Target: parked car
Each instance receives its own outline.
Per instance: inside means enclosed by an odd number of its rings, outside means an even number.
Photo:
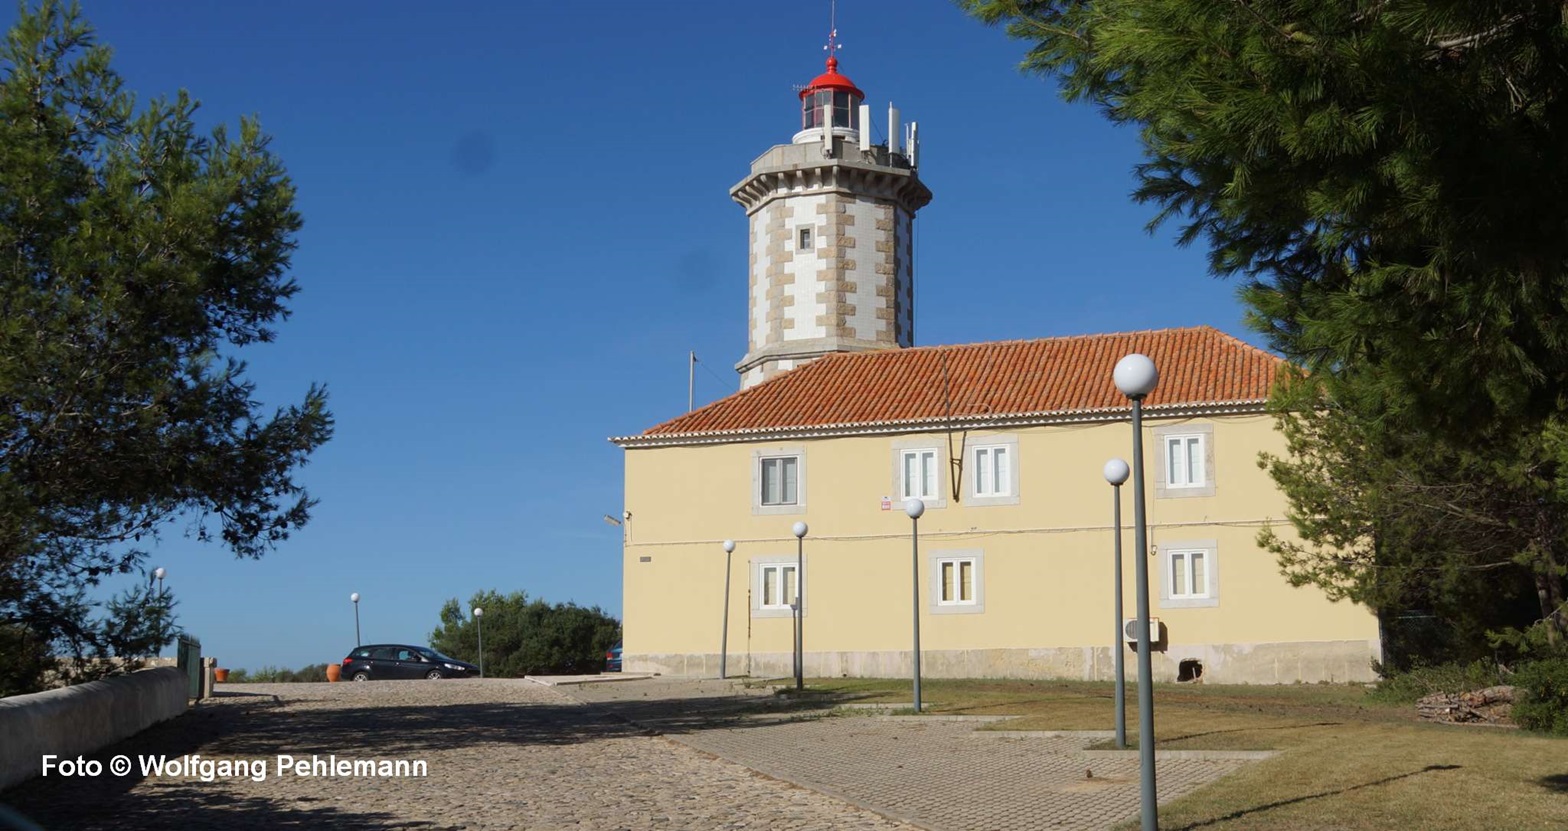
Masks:
[[[478,677],[478,666],[454,659],[428,647],[391,644],[387,645],[363,645],[352,650],[342,663],[341,677],[355,681],[408,679],[438,679]]]
[[[619,643],[605,653],[605,672],[618,672],[622,671],[622,644]]]

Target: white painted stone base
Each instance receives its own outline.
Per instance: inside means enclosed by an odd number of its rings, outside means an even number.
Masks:
[[[1259,684],[1372,682],[1376,677],[1370,663],[1380,655],[1379,642],[1373,640],[1173,646],[1153,653],[1153,668],[1156,681],[1176,681],[1181,660],[1198,660],[1203,666],[1203,683]],[[1109,647],[1057,647],[1032,649],[992,649],[923,651],[922,676],[934,678],[993,678],[1113,680],[1114,662]],[[807,652],[805,673],[812,677],[902,677],[912,675],[910,651]],[[719,654],[626,654],[623,661],[628,672],[654,672],[671,676],[718,677]],[[729,676],[783,677],[792,675],[792,655],[785,653],[730,654],[726,669]],[[1124,657],[1128,679],[1137,678],[1136,652],[1128,647]]]

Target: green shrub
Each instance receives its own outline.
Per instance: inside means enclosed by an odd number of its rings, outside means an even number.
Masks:
[[[1568,659],[1557,658],[1536,661],[1523,665],[1513,678],[1514,685],[1525,694],[1515,703],[1512,711],[1514,719],[1520,726],[1531,730],[1559,735],[1568,736]]]
[[[261,683],[326,682],[326,664],[312,664],[298,670],[293,670],[268,665],[254,671],[238,670],[230,670],[230,681],[235,682],[237,673],[244,682]]]
[[[1376,700],[1393,703],[1412,703],[1421,697],[1435,693],[1456,693],[1484,688],[1505,682],[1497,665],[1488,661],[1476,661],[1468,664],[1450,663],[1427,666],[1417,666],[1406,672],[1398,672],[1383,676],[1368,696]]]

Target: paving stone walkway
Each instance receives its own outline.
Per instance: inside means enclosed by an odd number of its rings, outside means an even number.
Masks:
[[[456,682],[400,681],[332,684],[225,685],[224,694],[181,717],[92,756],[108,768],[113,756],[180,758],[263,763],[266,776],[141,775],[36,779],[0,794],[0,800],[50,830],[220,828],[253,831],[336,826],[371,829],[591,829],[595,831],[794,829],[801,831],[974,831],[1106,828],[1137,813],[1137,758],[1095,758],[1081,754],[1085,739],[975,735],[973,722],[824,715],[760,690],[743,690],[724,682],[662,679],[549,687],[522,680],[486,679]],[[429,775],[415,778],[280,774],[278,756],[425,761]],[[1161,798],[1172,798],[1233,770],[1243,761],[1161,761]]]
[[[816,717],[782,714],[732,718],[725,724],[689,730],[693,706],[663,714],[646,702],[721,699],[726,693],[717,682],[658,682],[564,687],[568,694],[614,711],[638,712],[638,723],[664,730],[671,739],[773,776],[842,798],[889,816],[941,831],[987,831],[1049,829],[1104,829],[1136,815],[1139,809],[1139,764],[1136,754],[1083,754],[1093,739],[1075,736],[1021,737],[975,732],[980,723],[936,717],[881,717],[861,715]],[[1238,759],[1161,759],[1156,765],[1160,801],[1175,799],[1248,763]]]

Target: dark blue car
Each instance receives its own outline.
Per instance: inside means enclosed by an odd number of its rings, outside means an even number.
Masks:
[[[450,657],[427,647],[394,644],[390,645],[365,645],[354,648],[342,663],[342,678],[354,681],[408,679],[441,679],[478,677],[477,666]]]
[[[617,644],[605,653],[605,672],[620,672],[622,669],[622,644]]]

